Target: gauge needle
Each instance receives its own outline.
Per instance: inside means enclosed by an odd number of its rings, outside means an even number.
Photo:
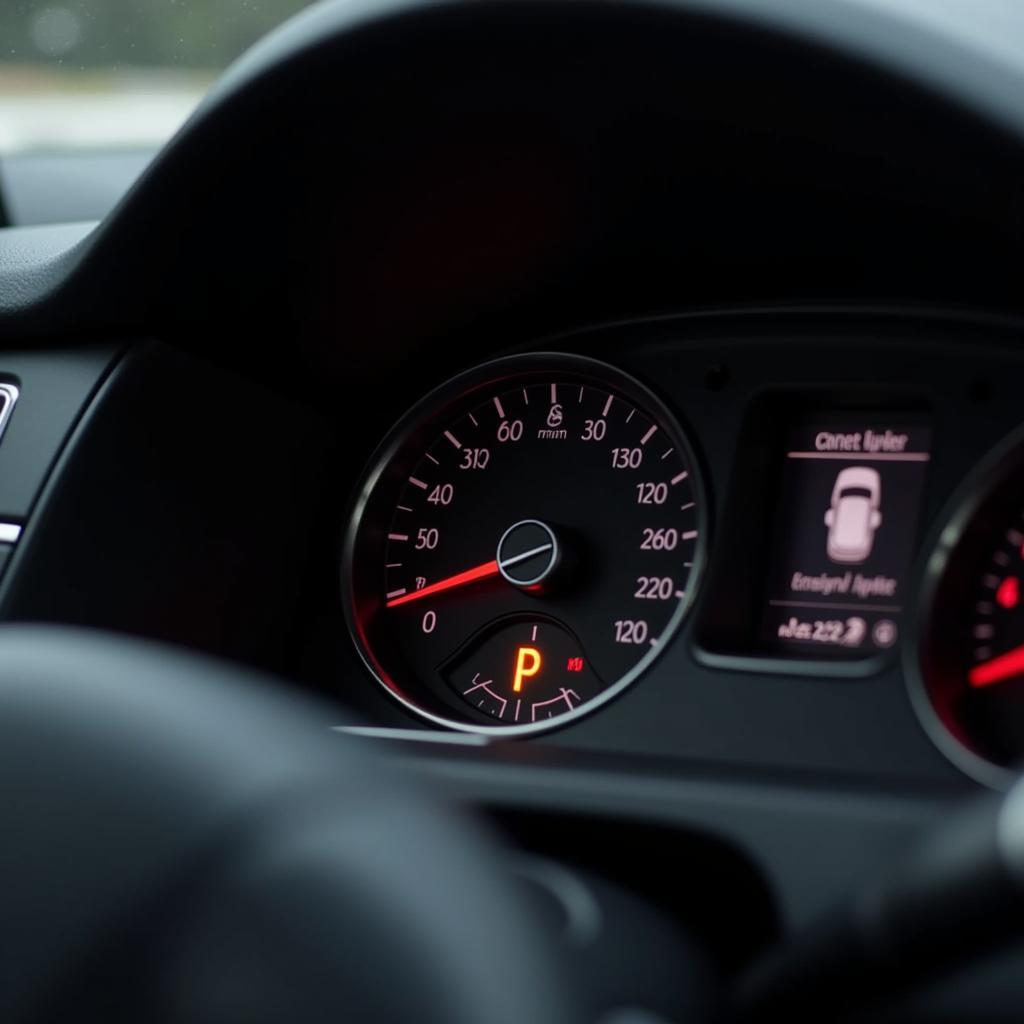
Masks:
[[[500,567],[496,559],[465,571],[448,577],[437,582],[387,601],[386,607],[393,607],[471,583],[475,581],[498,575]]]
[[[395,607],[425,597],[433,595],[483,579],[498,575],[501,567],[509,567],[536,556],[552,549],[553,544],[545,544],[506,559],[500,565],[496,559],[451,576],[417,590],[398,596],[386,602],[386,607]]]
[[[1024,644],[1005,653],[980,664],[971,669],[968,675],[968,682],[972,687],[979,688],[998,683],[1015,676],[1024,675]]]

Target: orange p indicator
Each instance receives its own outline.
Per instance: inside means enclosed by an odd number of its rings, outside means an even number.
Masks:
[[[540,670],[542,663],[541,653],[535,647],[521,646],[518,649],[513,685],[513,692],[521,692],[523,681],[536,675]]]

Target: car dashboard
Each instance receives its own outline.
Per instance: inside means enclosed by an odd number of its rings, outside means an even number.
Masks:
[[[1008,786],[1024,751],[1024,434],[1019,257],[1022,236],[1020,104],[996,102],[1016,80],[1004,66],[975,89],[941,76],[943,46],[921,29],[871,14],[845,42],[811,12],[756,16],[736,5],[451,4],[358,17],[321,8],[243,59],[99,227],[7,230],[0,253],[0,615],[7,622],[59,622],[161,640],[283,676],[296,692],[328,699],[321,726],[382,747],[525,850],[619,879],[684,920],[734,969],[776,937],[808,926],[908,848],[958,800]],[[624,865],[609,834],[634,850]]]

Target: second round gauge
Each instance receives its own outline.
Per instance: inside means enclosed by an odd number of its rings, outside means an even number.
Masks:
[[[908,666],[909,690],[926,729],[943,751],[968,774],[998,789],[1013,783],[1024,757],[1024,484],[1024,435],[1018,430],[993,451],[964,482],[954,501],[955,509],[942,528],[922,585],[922,626],[919,647]]]
[[[703,494],[691,448],[672,416],[657,398],[628,376],[595,361],[565,356],[529,356],[495,363],[454,381],[426,399],[392,435],[370,473],[347,539],[348,609],[355,638],[368,665],[393,696],[425,718],[459,729],[525,733],[564,721],[618,693],[650,663],[681,622],[698,576],[703,551]]]

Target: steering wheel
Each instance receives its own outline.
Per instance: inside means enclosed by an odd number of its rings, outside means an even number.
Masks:
[[[0,632],[0,701],[2,786],[0,1016],[7,1022],[66,1019],[286,1022],[361,1020],[461,1024],[566,1024],[577,1019],[552,941],[484,835],[361,744],[328,729],[339,717],[250,672],[152,644],[69,629],[6,626]]]

